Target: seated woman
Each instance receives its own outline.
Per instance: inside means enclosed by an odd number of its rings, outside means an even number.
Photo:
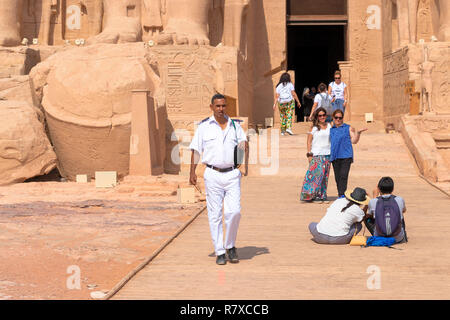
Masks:
[[[364,189],[357,187],[352,192],[348,191],[345,192],[345,198],[340,198],[333,202],[327,210],[326,214],[318,224],[314,222],[309,225],[309,229],[315,242],[321,244],[349,244],[356,231],[358,234],[362,227],[361,222],[365,219],[369,201],[370,199]]]

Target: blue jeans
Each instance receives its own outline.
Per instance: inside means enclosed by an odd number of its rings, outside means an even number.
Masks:
[[[336,99],[333,103],[332,101],[332,112],[334,112],[334,111],[339,109],[340,110],[343,112],[345,112],[345,109],[343,105],[344,104],[344,100],[340,99]]]

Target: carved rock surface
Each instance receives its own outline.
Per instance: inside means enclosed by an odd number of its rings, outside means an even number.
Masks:
[[[95,171],[116,171],[120,177],[129,173],[129,155],[132,89],[148,89],[153,96],[157,90],[160,81],[147,60],[147,51],[142,43],[113,45],[105,44],[72,49],[55,54],[34,68],[30,74],[38,96],[42,96],[42,105],[45,112],[51,139],[58,157],[58,167],[62,175],[74,181],[76,174],[87,174],[94,178]]]
[[[21,182],[32,177],[49,173],[56,165],[56,156],[46,136],[43,123],[39,121],[38,116],[34,108],[28,103],[24,101],[0,100],[0,117],[1,121],[0,128],[0,184],[5,184]]]

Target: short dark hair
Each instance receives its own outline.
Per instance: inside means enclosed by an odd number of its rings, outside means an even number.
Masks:
[[[378,188],[382,194],[389,194],[393,192],[394,188],[394,182],[392,178],[388,177],[383,177],[379,180],[378,187]]]
[[[336,114],[340,113],[343,117],[344,116],[344,112],[342,110],[338,109],[337,109],[332,113],[332,117],[334,118]]]
[[[219,99],[224,99],[226,100],[225,96],[219,93],[215,94],[214,94],[211,100],[211,104],[213,105],[214,104],[214,100]]]
[[[320,83],[318,87],[319,91],[321,92],[325,92],[327,88],[326,84],[324,83]]]

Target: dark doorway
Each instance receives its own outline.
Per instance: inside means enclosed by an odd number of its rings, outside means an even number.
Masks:
[[[295,86],[298,97],[302,102],[302,94],[305,87],[317,87],[322,82],[328,85],[333,79],[334,71],[339,70],[338,61],[345,61],[345,34],[346,26],[342,25],[292,25],[287,27],[287,45],[288,51],[287,58],[288,70],[295,70]],[[299,109],[297,105],[296,109],[297,121],[304,121],[305,113],[305,107]]]

